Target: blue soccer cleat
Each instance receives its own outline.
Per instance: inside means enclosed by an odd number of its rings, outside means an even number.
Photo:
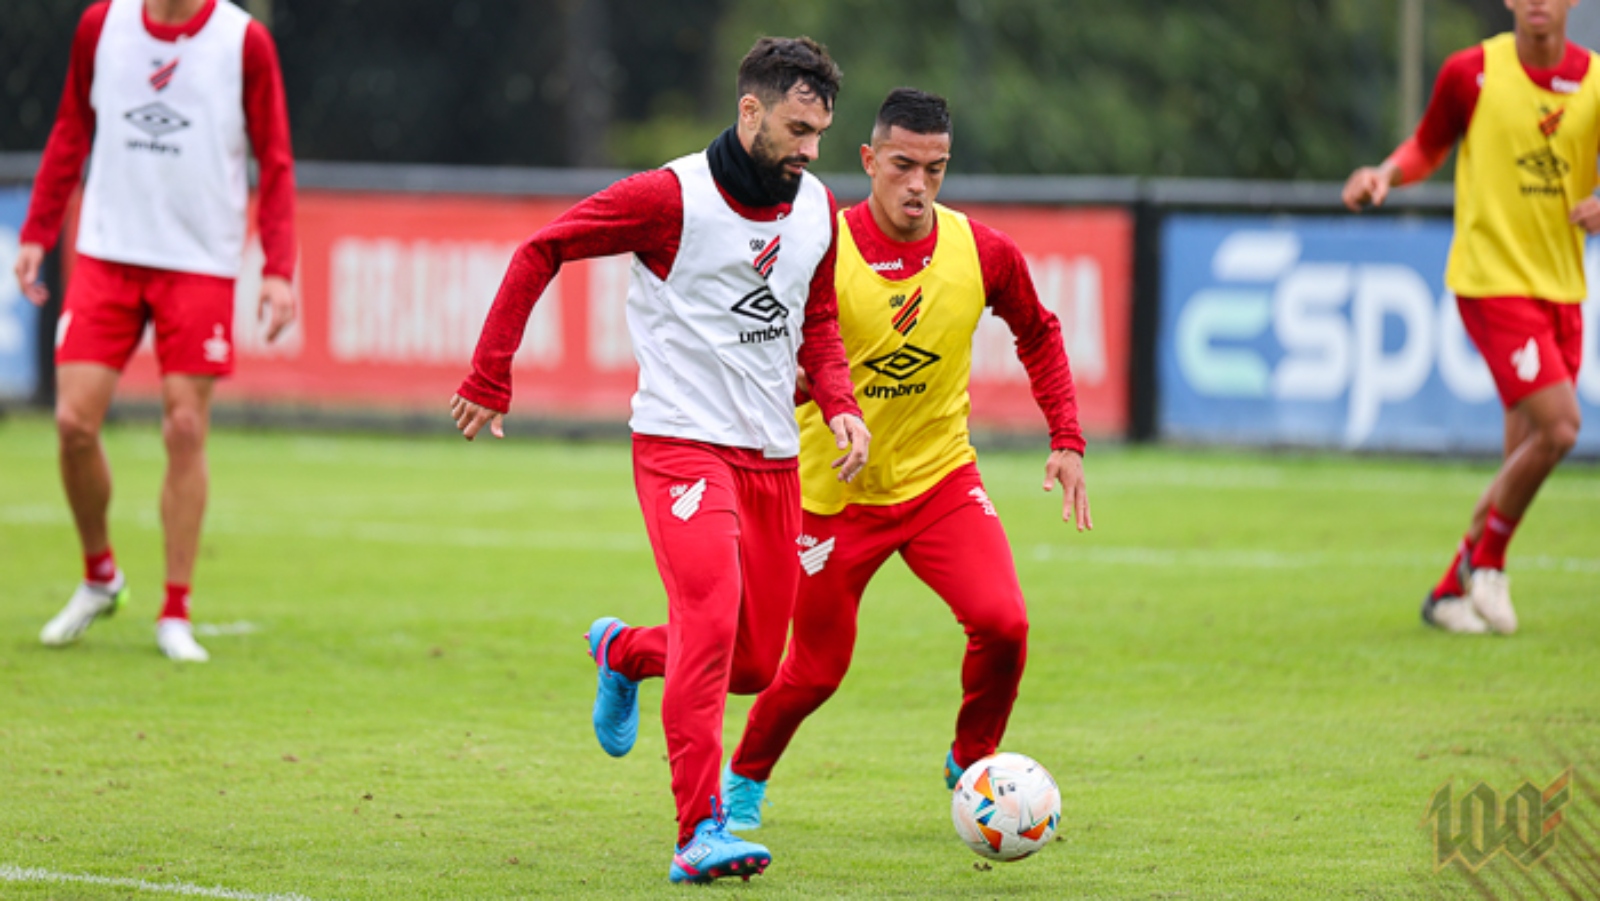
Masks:
[[[957,786],[964,772],[964,768],[958,766],[954,757],[953,750],[947,753],[947,758],[944,767],[944,776],[948,788],[953,791]]]
[[[722,789],[727,801],[727,828],[740,831],[747,831],[761,828],[762,809],[767,782],[754,780],[739,776],[732,771],[730,766],[724,768],[722,779]]]
[[[738,876],[747,881],[752,876],[761,874],[771,863],[771,853],[766,847],[740,838],[727,832],[726,810],[720,816],[704,819],[696,826],[693,838],[683,847],[676,849],[669,872],[669,877],[673,883],[707,883],[723,877]]]
[[[610,641],[627,625],[615,617],[602,617],[592,624],[587,634],[590,655],[596,662],[598,673],[598,683],[592,718],[595,734],[602,748],[612,757],[622,757],[630,752],[636,742],[639,716],[638,707],[638,684],[613,671],[606,660]]]

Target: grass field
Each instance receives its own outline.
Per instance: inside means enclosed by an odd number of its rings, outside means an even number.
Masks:
[[[639,748],[618,762],[597,749],[588,723],[595,674],[579,635],[601,613],[659,622],[665,606],[635,505],[626,446],[217,431],[212,442],[213,495],[194,606],[213,662],[179,667],[158,656],[151,631],[162,580],[156,498],[163,458],[157,429],[143,424],[113,427],[106,438],[117,476],[113,542],[135,588],[131,608],[67,651],[39,647],[36,632],[68,596],[81,565],[55,472],[53,434],[44,418],[0,419],[0,898],[152,898],[221,886],[212,896],[359,899],[664,896],[673,827],[655,685],[646,685]],[[1502,856],[1470,878],[1455,864],[1435,876],[1426,814],[1435,789],[1452,779],[1456,798],[1482,779],[1505,795],[1525,777],[1544,787],[1569,764],[1588,781],[1600,776],[1600,470],[1570,466],[1551,482],[1512,550],[1522,633],[1512,638],[1453,638],[1421,627],[1416,612],[1490,470],[1481,463],[1106,448],[1087,464],[1097,531],[1081,537],[1059,524],[1059,496],[1038,493],[1041,454],[985,454],[981,467],[1013,540],[1033,625],[1028,671],[1005,747],[1038,757],[1061,781],[1066,804],[1059,842],[1031,860],[985,869],[954,837],[940,771],[959,694],[960,630],[943,606],[895,560],[868,592],[856,665],[840,694],[806,725],[773,779],[763,840],[777,858],[765,877],[711,887],[719,897],[1084,898],[1390,898],[1566,896],[1596,859],[1577,844],[1600,835],[1595,795],[1574,790],[1557,855],[1527,875]],[[736,737],[748,700],[734,700],[727,735]]]

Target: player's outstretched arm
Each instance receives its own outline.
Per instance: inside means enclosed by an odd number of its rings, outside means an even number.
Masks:
[[[452,416],[458,429],[468,441],[473,440],[486,423],[490,429],[495,438],[504,439],[503,422],[504,414],[467,400],[458,394],[452,397],[450,407]]]
[[[832,462],[832,468],[839,470],[838,479],[844,482],[851,482],[865,465],[868,458],[871,435],[863,420],[855,414],[843,413],[837,415],[828,423],[836,439],[836,446],[842,450],[848,449],[847,453]]]
[[[1374,207],[1382,205],[1392,187],[1400,182],[1400,168],[1391,161],[1387,161],[1375,167],[1362,167],[1355,170],[1346,181],[1342,193],[1342,200],[1345,206],[1353,211],[1359,211],[1369,204]]]
[[[1083,467],[1083,456],[1075,451],[1062,449],[1052,451],[1046,463],[1043,490],[1049,492],[1058,481],[1064,491],[1062,521],[1071,523],[1076,516],[1078,532],[1092,530],[1093,526]]]

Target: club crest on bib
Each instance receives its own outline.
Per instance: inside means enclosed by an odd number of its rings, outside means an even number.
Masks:
[[[149,80],[152,87],[159,92],[165,90],[172,82],[179,60],[175,58],[163,64],[158,60],[152,62],[156,67]]]
[[[750,240],[750,249],[757,254],[752,262],[753,268],[765,279],[770,277],[777,262],[781,239],[781,235],[773,237],[770,241],[758,238]]]
[[[922,307],[922,290],[919,285],[908,298],[902,294],[896,295],[890,299],[890,305],[893,312],[891,320],[892,327],[903,336],[908,336],[918,323]]]

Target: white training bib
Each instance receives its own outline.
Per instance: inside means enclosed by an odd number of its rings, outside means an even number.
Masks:
[[[641,371],[629,426],[638,434],[684,438],[725,446],[761,450],[769,459],[798,456],[799,438],[793,401],[802,326],[812,277],[833,240],[828,193],[819,180],[806,172],[790,215],[772,222],[749,221],[734,211],[719,192],[703,152],[667,164],[678,178],[684,207],[682,236],[673,268],[663,281],[635,258],[627,305],[628,324]]]
[[[225,0],[220,0],[200,32],[172,43],[155,39],[143,26],[143,0],[111,0],[95,53],[95,72],[89,98],[96,114],[96,126],[79,227],[77,250],[97,259],[235,279],[241,269],[246,230],[248,141],[243,102],[243,44],[251,16]]]

